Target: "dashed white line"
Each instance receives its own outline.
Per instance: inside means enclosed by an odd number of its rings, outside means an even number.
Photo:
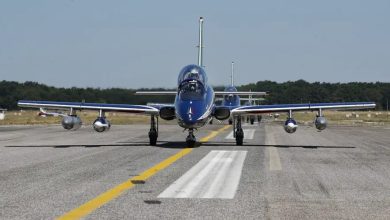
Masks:
[[[266,148],[268,148],[269,156],[269,167],[270,171],[278,171],[282,170],[282,166],[281,164],[279,155],[278,150],[276,147],[272,146],[268,147]],[[273,135],[272,132],[267,132],[267,128],[266,130],[266,135],[267,133],[266,140],[266,144],[269,145],[275,145],[275,140]]]
[[[230,199],[234,198],[236,191],[238,187],[243,165],[247,152],[248,151],[212,151],[208,154],[193,167],[161,193],[158,197],[161,198],[211,198]]]
[[[254,137],[255,129],[243,129],[244,133],[244,139],[253,139]],[[233,136],[233,131],[232,131],[224,138],[227,139],[236,139]]]
[[[280,159],[277,148],[275,147],[268,147],[269,154],[270,160],[269,167],[271,171],[275,171],[282,170],[282,168],[281,164]]]

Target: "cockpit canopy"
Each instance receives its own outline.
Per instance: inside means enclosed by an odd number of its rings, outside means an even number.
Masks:
[[[181,70],[181,71],[178,78],[179,94],[182,100],[200,100],[204,98],[206,91],[205,85],[206,85],[207,80],[206,75],[203,69],[200,67],[196,65],[189,65],[185,67]]]
[[[190,81],[194,80],[198,81],[204,85],[207,83],[207,77],[204,70],[200,67],[196,65],[187,65],[189,66],[185,66],[181,71],[178,78],[178,83],[179,87],[184,81]]]
[[[236,102],[238,97],[237,95],[229,94],[228,95],[224,95],[224,98],[225,102],[232,103]],[[237,89],[233,86],[229,86],[225,88],[224,91],[227,92],[237,92]]]
[[[182,100],[201,100],[204,98],[205,94],[205,90],[204,86],[200,82],[195,80],[190,80],[192,81],[184,81],[181,85],[179,94]]]

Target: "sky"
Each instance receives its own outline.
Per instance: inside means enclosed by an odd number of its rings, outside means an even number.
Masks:
[[[113,1],[93,0],[1,0],[0,5],[0,80],[25,81],[33,81],[59,87],[92,87],[109,88],[113,87],[128,88],[157,87],[172,88],[176,86],[178,73],[184,65],[197,63],[198,20],[201,15],[205,18],[204,29],[204,65],[211,85],[226,85],[230,83],[230,62],[235,61],[235,84],[240,85],[265,80],[281,82],[302,79],[311,82],[377,82],[390,82],[390,1],[333,0],[321,1],[280,0],[266,1],[257,0],[251,1],[185,1],[117,0]]]

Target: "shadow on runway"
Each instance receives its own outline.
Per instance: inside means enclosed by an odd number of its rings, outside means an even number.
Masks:
[[[187,142],[166,142],[159,144],[158,142],[157,145],[155,147],[165,148],[169,148],[180,149],[188,148],[187,144],[185,143]],[[198,142],[197,142],[193,148],[197,148],[201,146],[202,144]]]
[[[6,146],[4,147],[11,148],[30,148],[28,147],[35,148],[33,147],[40,148],[61,148],[82,147],[88,148],[107,147],[127,146],[132,147],[136,146],[145,147],[150,147],[149,142],[143,141],[141,142],[121,142],[110,144],[67,144],[59,145],[55,144],[43,145],[12,145]],[[151,146],[154,147],[167,148],[182,149],[187,148],[187,146],[185,142],[174,142],[162,141],[158,141],[156,146]],[[193,147],[195,148],[200,147],[202,143],[195,143],[197,144]]]
[[[47,145],[10,145],[4,147],[11,148],[25,148],[34,147],[39,148],[43,147],[60,148],[83,147],[87,148],[108,147],[128,146],[131,147],[150,147],[149,142],[142,141],[144,142],[123,142],[111,144],[71,144],[57,145],[53,144]],[[243,147],[266,147],[289,148],[301,148],[316,149],[320,148],[329,149],[352,149],[357,147],[351,146],[341,146],[307,145],[278,145],[256,144],[248,144],[244,143]],[[154,147],[164,148],[181,149],[188,148],[186,142],[177,142],[159,141],[156,146],[151,146]],[[197,142],[193,148],[198,148],[202,146],[216,146],[214,147],[223,146],[236,146],[235,142],[209,142],[201,143]]]
[[[188,148],[186,142],[174,141],[169,141],[161,140],[156,142],[158,143],[154,146],[151,147],[169,148],[176,149],[181,149]],[[150,146],[149,143],[150,142],[117,142],[123,144],[125,143],[130,145],[134,143],[143,143],[143,146]],[[202,144],[197,142],[194,147],[195,148],[202,146],[200,145]]]
[[[244,143],[242,147],[267,147],[286,148],[303,148],[316,149],[320,148],[339,149],[337,148],[344,149],[352,149],[357,147],[351,146],[336,146],[316,145],[277,145],[257,144],[248,144]],[[202,145],[207,146],[235,146],[237,145],[233,142],[209,142],[207,143],[202,143]]]
[[[4,147],[11,148],[24,148],[35,147],[40,148],[44,147],[59,148],[81,147],[89,148],[106,147],[128,146],[146,146],[150,144],[145,142],[144,142],[142,143],[137,143],[119,144],[83,144],[65,145],[14,145],[6,146]]]

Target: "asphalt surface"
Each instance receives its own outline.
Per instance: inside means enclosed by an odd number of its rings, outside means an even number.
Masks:
[[[243,125],[249,139],[244,140],[244,146],[236,146],[230,134],[232,127],[215,132],[226,125],[210,125],[196,132],[197,138],[207,137],[208,141],[199,146],[161,170],[153,169],[154,174],[144,181],[136,182],[130,187],[82,217],[86,219],[390,219],[390,129],[382,127],[331,127],[321,133],[309,126],[300,126],[295,134],[286,134],[280,125],[269,123]],[[66,131],[59,126],[0,126],[0,219],[54,219],[74,210],[103,193],[115,188],[181,151],[186,147],[184,142],[186,134],[175,125],[161,125],[158,146],[148,146],[148,125],[114,126],[106,133],[95,133],[91,127],[83,127],[76,131]]]

